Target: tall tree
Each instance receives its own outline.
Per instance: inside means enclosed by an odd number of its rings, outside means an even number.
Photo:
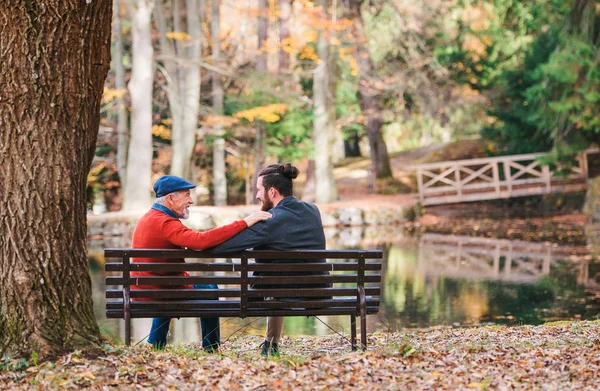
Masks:
[[[215,135],[213,146],[213,172],[214,194],[214,201],[215,205],[220,206],[227,204],[227,188],[225,158],[225,142],[223,128],[221,125],[217,124],[214,129]],[[220,47],[221,43],[220,36],[220,0],[212,0],[211,25],[211,42],[213,65],[217,66],[220,65]],[[221,80],[222,76],[219,72],[212,72],[212,94],[213,114],[217,116],[222,116],[223,112],[223,88]]]
[[[43,1],[17,0],[0,4],[0,148],[0,268],[0,355],[27,356],[33,352],[46,356],[73,349],[88,348],[100,342],[100,333],[93,314],[91,288],[86,252],[86,208],[85,195],[86,179],[93,156],[99,123],[100,105],[105,77],[110,66],[110,44],[112,1],[47,0]]]
[[[267,57],[266,44],[268,36],[268,22],[269,0],[258,0],[259,4],[258,25],[258,32],[257,36],[258,40],[258,54],[256,68],[257,72],[262,73],[267,72]]]
[[[335,67],[335,58],[330,55],[330,45],[326,36],[326,31],[323,27],[319,29],[317,43],[317,54],[320,60],[313,76],[313,95],[314,109],[313,138],[315,146],[315,173],[314,177],[315,185],[315,202],[327,202],[334,201],[337,197],[337,193],[333,173],[333,165],[332,161],[335,126],[335,119],[332,115],[333,99],[334,94],[328,88],[335,85],[329,81],[335,76],[332,71]],[[319,0],[317,4],[322,10],[322,18],[327,21],[327,0]]]
[[[183,177],[191,181],[196,181],[192,176],[192,157],[198,129],[198,117],[200,101],[201,81],[200,65],[202,41],[202,33],[200,15],[203,11],[203,0],[171,0],[165,7],[161,1],[157,3],[155,18],[159,32],[160,47],[162,52],[159,59],[163,65],[161,69],[166,75],[168,96],[172,117],[172,142],[173,150],[171,168],[171,174]],[[167,17],[167,11],[170,11],[170,17]]]
[[[290,61],[290,55],[287,50],[290,45],[290,29],[289,25],[292,13],[291,0],[278,0],[278,16],[279,38],[278,67],[279,73],[282,74],[289,71]]]
[[[376,87],[375,78],[375,70],[370,56],[367,38],[364,29],[364,23],[361,11],[362,1],[354,0],[349,0],[348,16],[353,22],[353,26],[354,34],[357,40],[357,47],[354,53],[354,57],[359,69],[359,94],[361,106],[365,120],[365,124],[371,153],[372,167],[374,169],[376,178],[383,178],[392,177],[392,174],[387,147],[383,138],[383,101],[382,91]]]
[[[151,201],[151,169],[153,153],[152,148],[152,98],[153,94],[154,54],[152,43],[151,24],[151,17],[154,6],[154,0],[128,0],[127,5],[131,17],[132,51],[132,65],[131,76],[128,87],[131,99],[131,135],[128,153],[123,209],[128,210],[147,208]]]
[[[122,188],[125,187],[126,176],[127,158],[129,139],[129,134],[127,122],[127,110],[125,104],[125,100],[122,94],[119,94],[116,99],[117,113],[117,132],[118,136],[117,157],[117,168]],[[115,41],[113,54],[115,73],[115,88],[119,91],[126,89],[125,80],[125,69],[122,61],[123,55],[123,43],[121,27],[121,20],[119,0],[114,0],[113,13],[113,36]]]

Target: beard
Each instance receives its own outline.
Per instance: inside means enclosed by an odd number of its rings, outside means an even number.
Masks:
[[[185,219],[189,218],[190,213],[188,208],[184,208],[184,209],[180,215],[179,216],[180,219]]]
[[[264,200],[261,200],[262,207],[261,208],[262,211],[268,211],[273,208],[273,203],[268,194],[265,194],[265,196]]]

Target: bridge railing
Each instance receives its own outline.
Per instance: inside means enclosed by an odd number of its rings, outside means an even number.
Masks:
[[[565,191],[578,191],[585,190],[587,183],[587,151],[578,155],[578,164],[568,169],[566,175],[556,176],[556,170],[551,170],[549,166],[540,164],[538,159],[547,154],[538,153],[442,162],[414,165],[408,168],[416,171],[420,202],[426,205],[515,197]]]

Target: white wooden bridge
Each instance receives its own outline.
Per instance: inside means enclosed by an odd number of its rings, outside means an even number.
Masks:
[[[425,205],[444,204],[537,195],[559,192],[574,192],[587,190],[588,168],[587,154],[599,152],[594,149],[579,154],[577,158],[578,164],[568,169],[566,175],[559,175],[548,166],[540,164],[539,159],[546,153],[538,153],[442,162],[415,165],[408,167],[416,172],[420,202]]]
[[[551,244],[475,237],[433,234],[425,234],[420,238],[418,260],[418,270],[427,276],[436,276],[450,278],[468,278],[480,280],[492,280],[521,284],[533,284],[541,277],[551,275],[551,268],[553,264],[563,261],[568,262],[572,268],[577,271],[577,283],[592,289],[600,289],[600,275],[590,275],[590,265],[591,257],[586,247],[575,247],[559,246]]]

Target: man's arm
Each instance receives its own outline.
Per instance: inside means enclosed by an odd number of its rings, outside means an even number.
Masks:
[[[235,252],[244,250],[269,243],[269,225],[273,223],[273,219],[269,219],[257,223],[250,227],[245,229],[237,235],[221,244],[209,249],[210,252]]]

